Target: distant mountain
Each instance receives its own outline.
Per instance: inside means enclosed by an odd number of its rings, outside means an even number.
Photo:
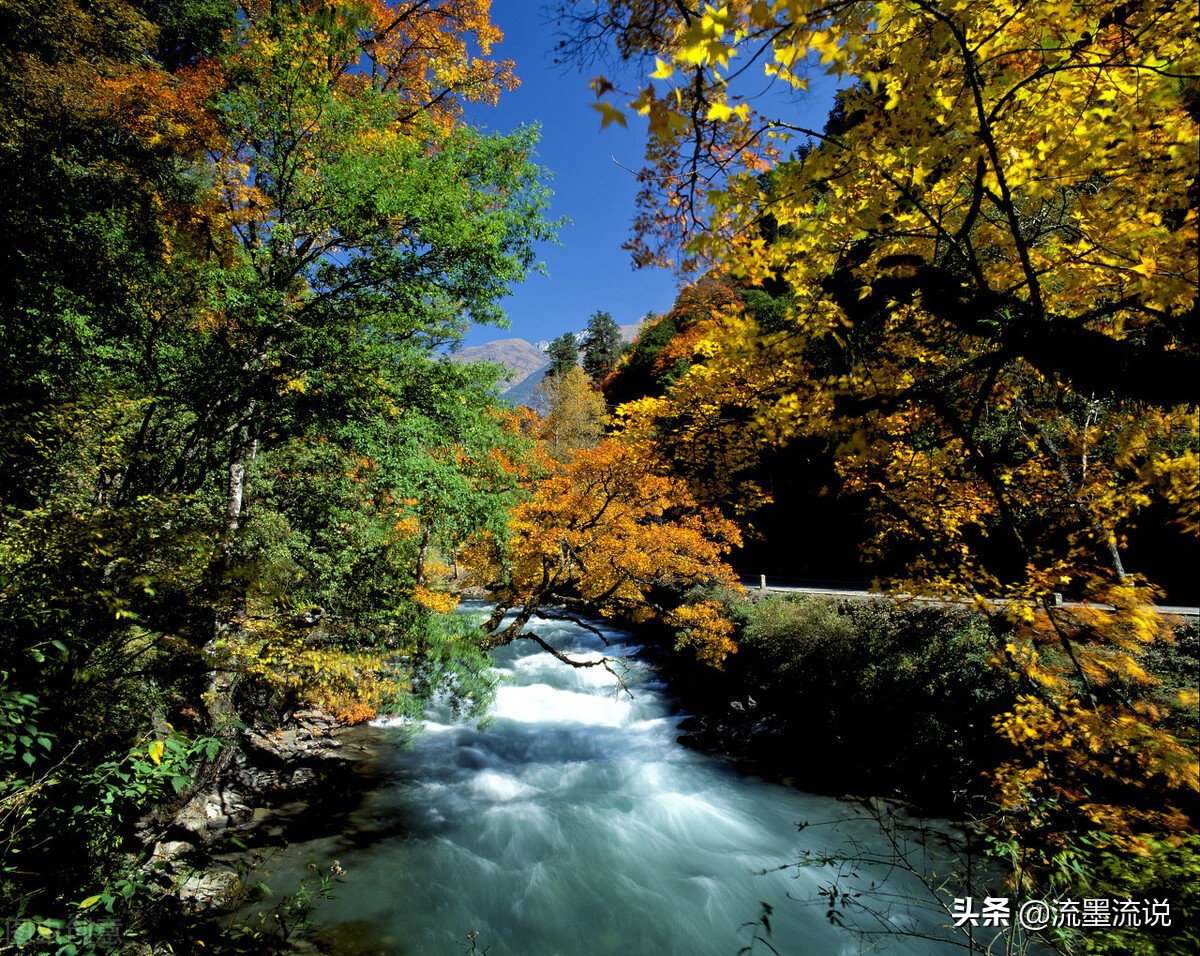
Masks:
[[[492,361],[503,365],[512,371],[512,376],[501,384],[503,397],[511,399],[510,393],[517,389],[533,375],[538,381],[548,364],[544,351],[545,343],[534,344],[519,338],[507,338],[493,341],[482,345],[463,348],[452,356],[453,360],[461,362]]]
[[[537,395],[537,389],[544,379],[550,365],[546,364],[502,393],[501,397],[515,405],[519,406],[523,405],[538,410]]]
[[[462,362],[491,361],[504,365],[512,371],[512,376],[500,385],[505,389],[500,396],[515,404],[533,406],[536,390],[549,366],[544,353],[548,343],[544,341],[535,344],[519,338],[504,338],[480,345],[464,348],[452,355],[452,360]],[[632,341],[636,336],[640,324],[619,326],[624,342]],[[584,332],[575,332],[577,338],[583,338]]]

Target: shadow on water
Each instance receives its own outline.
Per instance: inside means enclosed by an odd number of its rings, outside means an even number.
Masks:
[[[337,760],[330,760],[320,768],[315,780],[296,791],[282,791],[272,795],[269,791],[261,796],[267,806],[257,811],[253,827],[232,830],[212,846],[216,858],[239,859],[249,854],[277,851],[279,847],[313,840],[344,839],[348,848],[361,849],[369,845],[372,828],[362,814],[373,792],[386,784],[388,774],[384,766],[387,755],[403,745],[400,734],[386,729],[362,725],[343,729],[336,734],[341,744]],[[380,820],[381,838],[403,837],[403,827],[398,820]]]

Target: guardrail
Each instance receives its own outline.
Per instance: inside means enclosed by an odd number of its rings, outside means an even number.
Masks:
[[[872,591],[859,587],[819,586],[778,583],[770,584],[767,575],[752,576],[741,575],[743,585],[752,592],[763,593],[796,594],[846,600],[866,600],[879,599],[904,600],[937,604],[971,604],[970,599],[963,597],[949,597],[943,598]],[[1164,616],[1182,617],[1191,620],[1200,620],[1200,607],[1192,605],[1155,605],[1155,611]],[[1050,596],[1050,605],[1068,609],[1085,607],[1103,610],[1115,610],[1110,606],[1064,601],[1062,594],[1055,593]],[[985,599],[989,605],[998,609],[1013,603],[1011,599]],[[775,578],[776,582],[790,580]]]

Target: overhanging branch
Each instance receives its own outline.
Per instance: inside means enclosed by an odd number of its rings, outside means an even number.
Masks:
[[[543,620],[564,620],[574,624],[596,635],[607,647],[612,645],[605,634],[597,627],[576,616],[563,612],[548,612],[537,610],[534,615]]]
[[[605,656],[596,660],[585,661],[573,658],[554,647],[536,633],[526,631],[516,635],[515,639],[526,639],[531,640],[558,660],[572,667],[580,669],[595,667],[601,667],[613,676],[621,689],[632,699],[632,693],[622,677],[614,668],[615,659]]]

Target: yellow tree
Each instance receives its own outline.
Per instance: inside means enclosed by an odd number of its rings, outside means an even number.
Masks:
[[[1004,805],[1033,866],[1067,846],[1072,828],[1107,846],[1143,854],[1165,835],[1196,826],[1195,693],[1154,699],[1143,650],[1171,640],[1171,626],[1152,607],[1159,591],[1127,564],[1125,545],[1141,511],[1152,505],[1190,536],[1197,528],[1197,120],[1198,34],[1195,8],[1146,2],[820,2],[769,0],[706,4],[613,0],[591,22],[618,35],[623,55],[652,54],[655,70],[623,103],[612,90],[606,111],[634,111],[648,117],[649,147],[635,253],[642,262],[665,261],[679,242],[689,260],[714,262],[744,283],[787,287],[792,307],[782,326],[768,331],[739,314],[713,324],[696,354],[704,359],[658,406],[628,411],[652,435],[656,418],[685,416],[695,396],[711,396],[766,367],[773,373],[750,403],[745,442],[823,435],[837,453],[846,488],[873,501],[877,532],[871,550],[908,556],[907,591],[1013,599],[994,619],[999,659],[1027,681],[1021,706],[1001,723],[1018,754],[1000,776]],[[797,92],[817,68],[837,73],[845,87],[824,130],[801,129],[782,97],[746,98],[764,83]],[[1047,830],[1030,826],[1048,805],[1062,816]],[[1062,609],[1049,598],[1056,591],[1081,600],[1082,608]]]
[[[692,493],[707,504],[722,507],[729,513],[747,515],[769,500],[751,474],[762,450],[752,414],[757,399],[787,385],[791,365],[776,366],[763,348],[755,325],[742,299],[727,277],[708,276],[682,290],[672,311],[663,317],[677,330],[656,355],[651,370],[662,378],[656,392],[621,403],[615,416],[619,427],[629,439],[657,448],[673,472],[686,480]],[[729,374],[716,374],[712,361],[716,333],[726,338],[721,357]],[[686,389],[675,393],[670,386],[686,373]]]
[[[537,395],[547,403],[542,425],[542,434],[548,454],[557,461],[566,461],[575,449],[595,447],[604,431],[608,418],[602,394],[594,388],[582,368],[576,365],[557,375],[547,375],[538,386]]]

